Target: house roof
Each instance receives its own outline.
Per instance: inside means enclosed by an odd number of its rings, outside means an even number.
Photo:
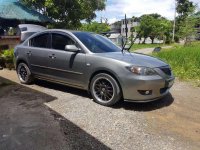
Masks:
[[[44,15],[43,15],[36,11],[32,9],[28,8],[21,3],[17,0],[0,0],[0,19],[11,20],[31,21],[38,22],[44,22],[42,23],[49,22],[54,22],[51,19]]]

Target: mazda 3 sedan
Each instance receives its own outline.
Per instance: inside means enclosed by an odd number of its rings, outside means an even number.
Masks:
[[[47,30],[36,33],[31,36],[15,48],[16,69],[20,82],[24,84],[30,84],[36,79],[46,80],[86,90],[90,92],[95,102],[96,102],[102,105],[109,106],[113,105],[120,100],[124,100],[136,102],[147,102],[156,100],[162,98],[168,93],[174,82],[174,77],[169,65],[162,61],[156,58],[142,54],[132,53],[126,51],[122,51],[121,48],[112,43],[110,40],[103,36],[94,33],[75,31],[52,29],[54,30]]]

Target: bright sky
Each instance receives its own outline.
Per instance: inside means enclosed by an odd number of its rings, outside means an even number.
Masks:
[[[160,14],[165,17],[169,19],[173,19],[174,16],[175,0],[107,0],[107,5],[105,11],[99,12],[97,12],[97,16],[96,21],[100,21],[100,18],[103,17],[108,18],[110,24],[111,23],[112,23],[123,18],[124,18],[125,12],[127,15],[127,17],[137,16],[138,17],[144,14],[156,13]],[[189,0],[192,1],[198,5],[198,10],[200,10],[200,0]]]

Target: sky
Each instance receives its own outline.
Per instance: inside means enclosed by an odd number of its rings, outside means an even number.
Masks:
[[[124,18],[125,12],[127,15],[127,17],[131,17],[134,16],[138,17],[144,14],[158,13],[167,18],[171,20],[173,20],[174,16],[175,2],[175,0],[107,0],[106,7],[107,8],[103,11],[98,12],[96,13],[97,15],[96,21],[98,21],[99,22],[101,17],[106,18],[108,18],[108,22],[111,23],[113,23]],[[198,10],[200,10],[200,0],[189,0],[192,1],[198,5]]]

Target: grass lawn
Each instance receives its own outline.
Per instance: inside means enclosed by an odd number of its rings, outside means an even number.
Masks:
[[[134,44],[131,49],[131,51],[138,50],[139,49],[150,48],[161,47],[165,46],[169,46],[169,43],[168,45],[166,44]]]
[[[174,46],[173,48],[154,54],[153,55],[160,58],[170,64],[175,75],[177,77],[180,79],[193,81],[198,85],[196,86],[200,86],[200,42],[195,42],[188,46]]]

